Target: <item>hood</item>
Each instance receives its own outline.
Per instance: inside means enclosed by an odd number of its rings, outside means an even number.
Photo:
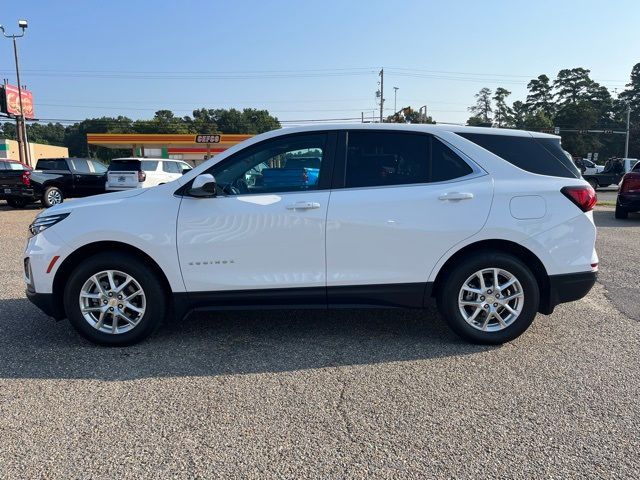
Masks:
[[[126,199],[138,196],[146,193],[150,189],[138,188],[124,191],[108,193],[82,198],[68,200],[61,204],[53,206],[43,211],[40,215],[48,215],[66,213],[71,212],[79,208],[94,207],[118,203]]]

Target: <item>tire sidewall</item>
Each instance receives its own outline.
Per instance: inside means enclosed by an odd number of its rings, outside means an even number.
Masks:
[[[64,202],[64,196],[59,188],[54,186],[50,186],[45,189],[42,199],[42,203],[48,208],[54,205],[55,204],[51,204],[48,200],[48,196],[51,190],[57,190],[61,196],[61,200],[60,204]]]
[[[486,344],[501,344],[515,339],[528,329],[537,314],[540,298],[539,286],[532,272],[522,261],[511,255],[492,252],[480,252],[457,263],[443,282],[443,287],[438,296],[438,303],[440,311],[446,321],[455,333],[471,342]],[[505,329],[495,332],[484,332],[477,329],[468,324],[459,311],[458,300],[459,293],[463,283],[474,273],[485,268],[501,268],[513,274],[518,280],[523,288],[524,298],[523,308],[516,321]]]
[[[150,335],[162,322],[166,315],[166,304],[165,293],[159,280],[153,270],[131,255],[117,252],[106,252],[92,257],[82,263],[71,273],[64,290],[64,305],[67,316],[72,325],[82,336],[95,343],[108,346],[127,346],[138,342]],[[140,285],[146,295],[146,312],[136,327],[127,332],[115,335],[101,332],[92,327],[84,318],[80,310],[79,301],[79,293],[85,282],[93,275],[104,270],[118,270],[133,276]]]

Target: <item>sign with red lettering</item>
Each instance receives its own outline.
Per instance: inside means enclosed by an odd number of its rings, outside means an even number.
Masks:
[[[4,113],[17,116],[21,116],[20,101],[20,93],[17,87],[8,84],[4,86],[5,102],[6,110]],[[35,118],[33,100],[33,94],[29,91],[22,89],[21,94],[21,101],[24,118],[31,119]]]
[[[199,134],[201,135],[196,135],[195,139],[195,143],[203,143],[207,144],[212,143],[219,143],[220,141],[220,135],[216,134]]]

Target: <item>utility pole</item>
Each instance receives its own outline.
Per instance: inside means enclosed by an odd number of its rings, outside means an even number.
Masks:
[[[18,25],[22,32],[20,35],[16,34],[10,35],[6,34],[4,27],[0,24],[0,30],[5,37],[13,40],[14,55],[16,71],[18,93],[19,101],[20,115],[16,116],[17,128],[17,135],[19,147],[20,160],[28,165],[31,165],[30,158],[30,151],[27,134],[22,99],[22,87],[20,79],[19,68],[18,55],[16,39],[23,36],[28,25],[26,20],[19,20]]]
[[[382,68],[379,73],[380,79],[380,120],[381,124],[383,121],[384,101],[384,69]]]
[[[394,91],[394,113],[397,113],[397,92],[399,89],[400,88],[395,86],[393,87]]]
[[[626,132],[626,134],[625,151],[624,158],[628,158],[629,141],[630,131],[630,121],[631,105],[632,104],[628,103],[627,108]]]

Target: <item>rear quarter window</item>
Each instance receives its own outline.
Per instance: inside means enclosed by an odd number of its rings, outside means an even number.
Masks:
[[[141,170],[146,172],[149,171],[156,171],[158,166],[158,161],[141,161]]]
[[[552,138],[539,138],[527,136],[520,136],[459,132],[458,135],[482,147],[521,169],[532,173],[549,176],[572,178],[581,178],[581,173],[574,163],[564,154],[559,140]]]

